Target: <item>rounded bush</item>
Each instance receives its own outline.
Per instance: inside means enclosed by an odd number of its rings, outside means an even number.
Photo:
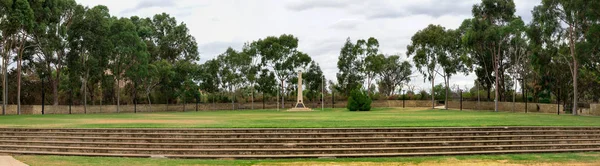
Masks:
[[[372,100],[368,96],[365,92],[358,90],[352,90],[350,96],[348,100],[347,109],[350,111],[370,111],[371,107]]]

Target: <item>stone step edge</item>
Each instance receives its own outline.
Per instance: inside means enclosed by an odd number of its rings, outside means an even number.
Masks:
[[[491,143],[514,142],[543,142],[566,141],[600,141],[600,137],[599,139],[537,139],[529,140],[480,140],[458,141],[432,141],[410,142],[352,142],[330,143],[229,143],[225,144],[221,143],[149,143],[127,142],[89,142],[57,141],[33,141],[11,140],[0,140],[0,144],[4,142],[27,143],[44,143],[67,144],[89,144],[112,145],[150,145],[173,146],[217,146],[222,145],[235,146],[252,145],[256,146],[265,145],[280,145],[284,146],[311,145],[326,145],[369,145],[404,144],[423,144],[456,143]]]
[[[600,143],[587,143],[583,144],[537,144],[515,145],[498,145],[476,146],[444,146],[422,147],[391,147],[369,148],[294,148],[272,149],[261,148],[257,149],[247,148],[249,149],[241,148],[237,148],[203,149],[185,149],[177,148],[179,149],[161,148],[115,148],[93,147],[74,147],[52,146],[40,146],[6,145],[0,145],[0,148],[29,148],[52,149],[64,149],[87,150],[106,150],[149,151],[203,151],[207,152],[232,151],[288,151],[357,151],[380,150],[407,150],[430,149],[450,149],[473,148],[499,148],[526,147],[557,147],[580,146],[600,146]]]
[[[509,131],[451,131],[429,132],[332,132],[310,133],[129,133],[117,132],[113,133],[101,132],[26,132],[12,132],[0,131],[0,134],[61,134],[84,135],[171,135],[194,136],[221,136],[244,135],[348,135],[371,134],[436,134],[477,134],[484,133],[482,134],[499,133],[554,133],[552,132],[561,133],[600,133],[600,130],[545,130],[513,130]]]
[[[380,153],[358,154],[318,154],[286,155],[163,155],[159,157],[172,158],[199,158],[212,159],[227,158],[242,159],[265,158],[334,158],[338,157],[342,158],[359,157],[396,157],[419,156],[430,156],[453,155],[467,155],[490,154],[503,154],[526,153],[548,153],[571,152],[585,152],[600,151],[600,148],[586,148],[582,149],[555,149],[533,150],[513,150],[481,151],[444,152],[418,153]],[[83,153],[61,152],[51,152],[29,151],[22,151],[0,150],[0,153],[30,155],[50,155],[73,156],[84,156],[107,157],[142,157],[147,158],[157,156],[152,154],[121,154],[99,153]]]
[[[155,138],[133,137],[76,137],[54,136],[39,137],[37,136],[0,136],[0,138],[30,138],[53,139],[91,139],[114,140],[348,140],[389,139],[426,139],[445,138],[449,139],[456,138],[503,138],[526,137],[583,137],[587,136],[600,137],[600,134],[577,134],[575,135],[504,135],[482,136],[429,136],[425,137],[421,136],[411,137],[331,137],[309,138]]]

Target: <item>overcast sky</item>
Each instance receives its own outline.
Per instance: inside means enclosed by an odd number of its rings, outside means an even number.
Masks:
[[[136,15],[142,17],[151,17],[155,14],[165,12],[175,17],[180,22],[185,22],[191,33],[196,38],[199,48],[201,62],[208,60],[225,51],[228,46],[240,50],[244,42],[248,42],[269,36],[278,36],[282,34],[292,34],[299,39],[299,50],[309,54],[322,68],[328,80],[336,80],[335,76],[337,72],[337,60],[341,47],[349,36],[353,41],[374,37],[379,40],[381,53],[389,55],[398,54],[406,60],[406,46],[410,43],[410,39],[413,34],[431,24],[438,24],[448,28],[457,28],[464,19],[471,17],[471,6],[481,1],[475,0],[176,0],[77,0],[77,2],[91,7],[99,4],[107,6],[110,10],[111,15],[125,17]],[[526,23],[530,21],[533,7],[539,4],[541,0],[515,0],[518,15],[522,17]],[[466,76],[460,74],[451,78],[451,85],[458,85],[462,88],[473,86],[474,74]],[[415,70],[413,80],[410,84],[423,89],[430,89],[430,83],[424,81],[422,76]],[[442,77],[438,77],[435,84],[443,82]]]

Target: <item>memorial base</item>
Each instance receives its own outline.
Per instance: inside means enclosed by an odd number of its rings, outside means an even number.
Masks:
[[[303,103],[300,102],[295,105],[297,106],[286,111],[293,112],[300,112],[309,111],[313,111],[312,109],[305,107]]]
[[[313,111],[312,109],[308,108],[304,107],[306,108],[292,108],[285,111],[292,112],[306,112]]]

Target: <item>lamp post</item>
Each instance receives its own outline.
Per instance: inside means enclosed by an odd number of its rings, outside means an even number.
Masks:
[[[42,107],[41,114],[44,115],[45,113],[45,102],[44,104],[45,98],[45,92],[44,79],[44,75],[42,71],[41,79],[42,91],[41,90],[42,99],[41,103]]]
[[[277,88],[277,111],[279,111],[279,97],[280,89],[280,85],[278,85]]]
[[[321,101],[322,111],[324,111],[324,83],[325,77],[323,74],[322,79],[322,86]]]
[[[406,90],[402,90],[403,94],[402,92],[403,106],[404,109],[405,107],[405,99],[406,95],[405,97],[406,94]]]
[[[462,111],[463,107],[463,96],[462,89],[459,89],[460,97],[459,102],[460,100],[460,111]]]

